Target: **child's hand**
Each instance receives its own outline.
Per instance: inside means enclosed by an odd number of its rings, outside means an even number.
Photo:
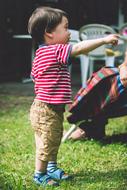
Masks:
[[[107,44],[117,45],[118,43],[119,35],[117,34],[111,34],[105,37],[104,38],[104,43]]]

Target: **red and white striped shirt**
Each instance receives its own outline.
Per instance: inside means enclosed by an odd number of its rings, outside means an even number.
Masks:
[[[51,104],[64,104],[71,103],[71,85],[70,74],[68,70],[68,61],[70,54],[72,46],[73,45],[67,44],[57,44],[55,45],[42,45],[37,49],[35,58],[34,59],[31,73],[33,80],[34,78],[35,86],[35,92],[36,96],[35,99]]]

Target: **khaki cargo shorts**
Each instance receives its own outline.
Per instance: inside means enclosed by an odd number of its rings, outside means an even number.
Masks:
[[[65,106],[63,105],[54,105],[45,103],[38,100],[34,100],[30,110],[30,118],[31,124],[35,132],[36,150],[36,155],[39,160],[46,161],[56,161],[57,159],[58,150],[60,145],[61,140],[63,133],[63,114],[65,110]]]

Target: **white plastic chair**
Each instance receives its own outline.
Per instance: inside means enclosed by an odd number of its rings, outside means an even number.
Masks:
[[[106,25],[98,24],[87,24],[89,25],[85,25],[80,28],[79,33],[80,40],[85,40],[87,36],[88,41],[90,39],[95,39],[103,37],[109,34],[117,33],[115,31],[115,30],[110,27]],[[89,74],[88,78],[93,73],[94,69],[94,61],[99,60],[104,60],[106,66],[114,66],[115,60],[115,56],[110,56],[106,55],[106,51],[105,50],[106,46],[104,45],[102,46],[101,46],[92,51],[85,56],[85,64],[89,66]],[[84,69],[85,71],[83,63],[81,66],[83,71]]]
[[[81,71],[81,76],[82,86],[85,86],[86,84],[88,73],[88,63],[85,63],[85,59],[86,61],[85,56],[86,55],[81,54],[83,55],[76,56],[80,59]],[[79,31],[73,29],[69,29],[69,30],[71,34],[70,42],[72,45],[76,43],[80,42],[79,35]],[[71,70],[72,64],[69,69],[70,71],[71,74]],[[83,70],[82,68],[83,66]]]

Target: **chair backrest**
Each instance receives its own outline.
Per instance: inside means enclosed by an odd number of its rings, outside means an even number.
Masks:
[[[85,25],[80,28],[79,32],[79,36],[80,40],[85,40],[86,39],[86,35],[88,40],[91,39],[95,39],[104,37],[110,34],[116,33],[116,31],[110,27],[106,25],[98,24],[87,24],[89,25]],[[89,53],[89,55],[94,56],[104,56],[105,54],[105,45],[102,46],[98,48],[97,48]],[[85,36],[85,39],[84,38]]]
[[[127,37],[127,23],[125,23],[120,27],[119,32],[120,34]]]
[[[79,31],[78,30],[70,29],[69,30],[70,34],[71,33],[70,43],[73,44],[74,44],[80,41],[79,36]]]

